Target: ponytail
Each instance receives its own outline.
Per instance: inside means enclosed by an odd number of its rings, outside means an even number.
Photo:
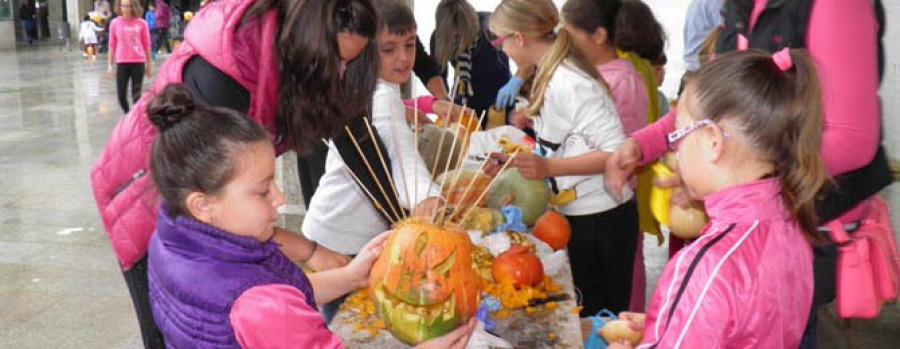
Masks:
[[[530,104],[526,111],[527,115],[538,115],[544,103],[546,90],[553,75],[558,67],[568,58],[582,71],[597,80],[604,86],[605,90],[610,91],[605,82],[600,76],[596,68],[591,65],[584,56],[574,45],[567,30],[560,30],[551,46],[545,54],[538,66],[531,93],[534,99]]]
[[[733,125],[748,144],[774,165],[780,183],[783,202],[790,216],[800,227],[811,242],[823,241],[817,229],[818,221],[814,208],[814,197],[826,180],[825,170],[821,156],[821,137],[823,126],[820,88],[814,64],[809,56],[802,50],[793,50],[779,53],[774,56],[762,51],[749,50],[724,54],[701,68],[696,77],[687,83],[695,89],[688,105],[694,115],[707,115],[714,121],[726,121]]]
[[[787,207],[809,239],[815,242],[824,242],[817,229],[819,224],[814,207],[815,196],[824,183],[826,176],[820,148],[823,125],[820,85],[814,64],[809,56],[801,52],[794,50],[789,54],[794,65],[783,73],[794,91],[789,115],[798,128],[794,142],[785,145],[788,147],[780,164],[779,178],[782,186],[782,196]]]

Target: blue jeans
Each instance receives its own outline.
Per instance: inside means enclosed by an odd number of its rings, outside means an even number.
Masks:
[[[33,35],[35,30],[35,24],[33,20],[22,20],[23,30],[25,34],[26,39],[26,43],[31,44],[32,44],[34,39]]]

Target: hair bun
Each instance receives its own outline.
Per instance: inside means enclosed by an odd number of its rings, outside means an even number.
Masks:
[[[147,112],[149,119],[160,131],[164,131],[186,118],[191,116],[195,110],[196,106],[192,93],[186,88],[179,84],[170,84],[164,88],[162,92],[152,100],[150,102],[147,108]]]

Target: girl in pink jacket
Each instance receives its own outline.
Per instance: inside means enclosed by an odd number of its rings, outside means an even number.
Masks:
[[[622,317],[632,321],[632,327],[643,328],[643,348],[796,348],[801,340],[809,313],[813,289],[811,240],[819,240],[813,199],[824,182],[825,170],[820,153],[822,130],[821,97],[815,68],[807,54],[786,49],[772,55],[757,51],[745,51],[726,54],[700,70],[697,77],[689,81],[678,107],[674,131],[667,135],[669,149],[676,152],[678,173],[692,199],[703,200],[710,220],[695,242],[684,248],[669,262],[661,275],[646,315],[626,312]],[[630,346],[624,343],[614,343],[610,348]]]

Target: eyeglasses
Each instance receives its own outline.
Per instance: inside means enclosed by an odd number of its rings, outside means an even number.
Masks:
[[[501,36],[491,42],[492,47],[496,49],[502,49],[504,42],[514,34],[506,34],[508,35]]]
[[[684,138],[690,133],[698,129],[709,126],[718,125],[710,119],[704,119],[693,122],[683,127],[672,132],[667,135],[667,148],[671,151],[676,151],[678,148],[678,142]],[[731,136],[723,130],[723,135],[726,140],[731,139]]]

